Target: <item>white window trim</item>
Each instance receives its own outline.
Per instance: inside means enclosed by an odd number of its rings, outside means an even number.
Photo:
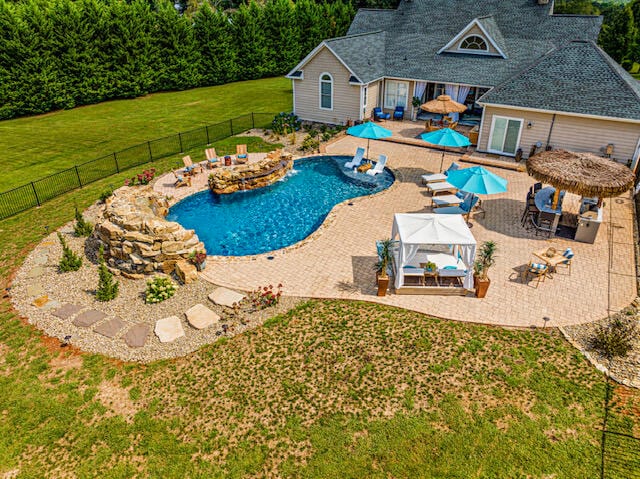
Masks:
[[[328,72],[322,72],[319,76],[319,93],[318,91],[319,97],[319,109],[327,111],[333,111],[334,101],[334,83],[333,76]],[[322,84],[327,82],[322,80],[325,75],[329,76],[330,80],[331,90],[331,107],[327,108],[322,106]]]
[[[524,124],[524,119],[515,117],[508,117],[500,115],[493,115],[491,125],[488,143],[487,144],[487,152],[492,153],[499,154],[505,156],[515,156],[515,154],[519,148]],[[492,140],[493,140],[495,122],[497,118],[516,121],[520,121],[520,126],[516,143],[515,151],[514,153],[510,153],[491,149]],[[504,141],[503,144],[504,147]]]
[[[461,52],[467,53],[484,54],[490,53],[489,45],[489,41],[483,36],[479,34],[475,33],[471,33],[460,40],[458,44],[457,50]],[[486,48],[483,50],[466,49],[461,47],[463,42],[470,37],[476,37],[480,38],[484,41]]]
[[[409,83],[408,81],[398,80],[385,80],[384,85],[385,83],[385,89],[383,99],[383,108],[388,109],[395,109],[396,105],[392,106],[388,106],[386,102],[386,92],[387,82],[390,81],[395,82],[399,84],[404,84],[406,85],[405,102],[405,110],[406,110],[409,103],[408,104]]]

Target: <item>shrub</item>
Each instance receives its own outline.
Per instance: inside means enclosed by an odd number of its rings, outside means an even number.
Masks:
[[[59,271],[64,272],[76,271],[81,268],[82,262],[82,258],[75,254],[67,244],[63,236],[58,232],[58,238],[63,248],[63,254],[59,264]]]
[[[637,326],[637,319],[634,317],[615,316],[608,324],[599,326],[594,335],[591,346],[607,358],[612,359],[615,357],[625,357],[633,348],[634,342],[638,335]]]
[[[85,220],[84,218],[77,208],[76,208],[75,212],[75,216],[76,222],[74,226],[74,232],[75,236],[82,237],[88,237],[92,233],[93,229],[93,224]]]
[[[301,146],[301,150],[306,152],[307,151],[313,151],[319,148],[319,142],[317,138],[316,138],[310,134],[309,133],[304,139]]]
[[[146,185],[150,183],[154,178],[156,172],[156,168],[151,168],[140,173],[124,181],[125,186],[133,186],[137,184],[142,185]]]
[[[99,301],[109,301],[114,299],[117,297],[119,290],[119,283],[113,279],[113,274],[108,269],[104,260],[104,249],[101,244],[99,251],[99,279],[98,286],[96,290],[96,299]]]
[[[258,289],[249,294],[249,299],[253,307],[257,310],[265,309],[265,308],[277,305],[282,294],[282,284],[277,285],[277,291],[274,291],[273,285],[266,286]]]
[[[172,297],[175,293],[177,286],[167,277],[156,276],[153,280],[147,280],[147,287],[145,295],[145,302],[152,304],[161,302]]]
[[[110,187],[102,192],[99,197],[100,202],[104,203],[113,193],[113,188]]]
[[[290,134],[300,129],[301,127],[301,122],[295,114],[282,112],[275,116],[272,122],[272,128],[274,133],[278,135]]]

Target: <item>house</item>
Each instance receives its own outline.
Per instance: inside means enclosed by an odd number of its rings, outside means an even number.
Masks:
[[[359,9],[346,36],[323,41],[286,76],[293,81],[294,111],[301,119],[338,124],[371,118],[375,106],[390,112],[403,105],[406,117],[413,115],[412,98],[417,96],[422,103],[445,93],[469,108],[460,119],[463,124],[479,126],[478,151],[514,156],[520,149],[525,158],[536,148],[551,147],[608,154],[620,161],[637,160],[640,150],[640,84],[595,44],[603,21],[599,16],[553,15],[553,2],[542,0],[402,0],[396,10]]]

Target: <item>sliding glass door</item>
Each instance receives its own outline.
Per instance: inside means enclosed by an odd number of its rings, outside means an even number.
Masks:
[[[489,143],[489,152],[511,155],[515,155],[519,143],[523,120],[496,116],[494,116]]]

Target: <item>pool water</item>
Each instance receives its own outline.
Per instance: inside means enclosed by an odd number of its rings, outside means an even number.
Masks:
[[[301,241],[317,229],[335,205],[349,199],[376,193],[389,187],[394,181],[393,175],[387,170],[375,177],[345,169],[343,164],[352,158],[347,156],[324,156],[297,160],[287,176],[274,184],[257,190],[241,191],[226,195],[217,195],[207,190],[185,198],[170,209],[167,219],[178,222],[187,229],[194,229],[210,255],[239,256],[259,254],[279,249]]]

